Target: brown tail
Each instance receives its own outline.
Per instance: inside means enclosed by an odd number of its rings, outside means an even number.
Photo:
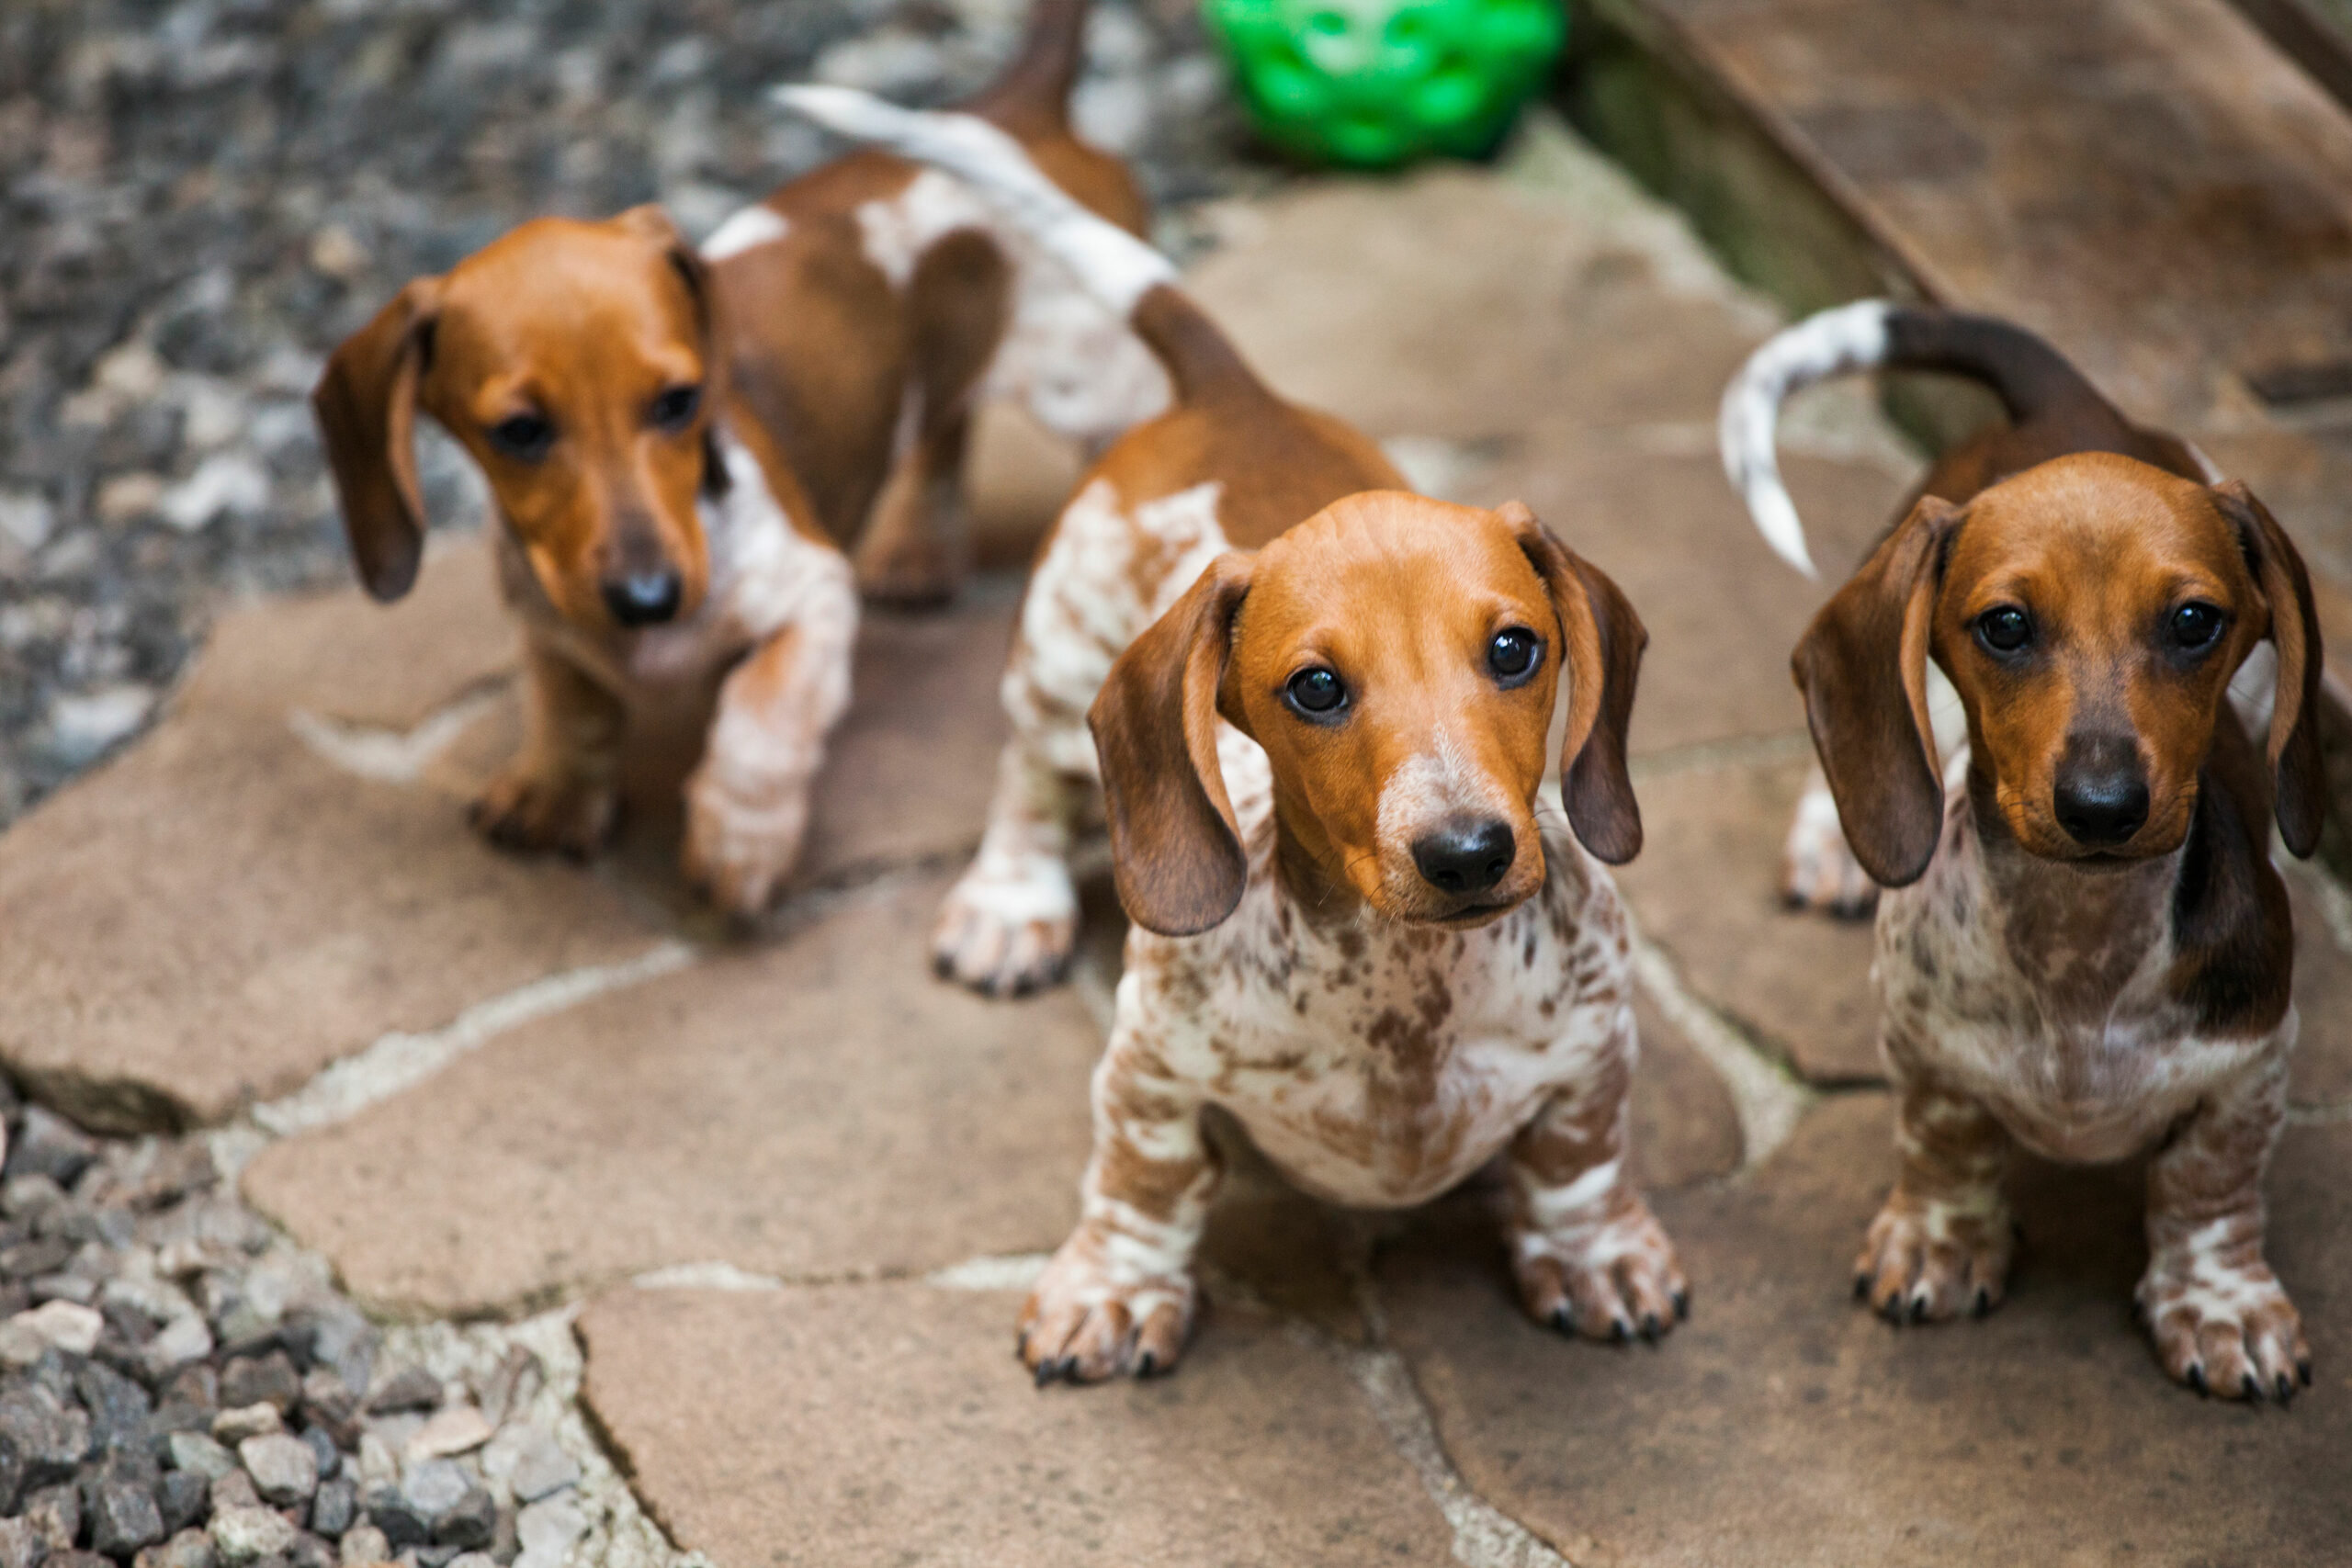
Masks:
[[[1132,328],[1169,372],[1178,403],[1192,406],[1210,401],[1273,397],[1223,332],[1186,293],[1170,284],[1153,286],[1137,300],[1129,317]]]
[[[1083,63],[1083,39],[1091,0],[1034,0],[1023,42],[1015,56],[997,80],[960,107],[989,120],[1020,138],[1068,130],[1068,100]]]

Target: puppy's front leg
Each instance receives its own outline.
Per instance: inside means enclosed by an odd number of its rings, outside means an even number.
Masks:
[[[2264,1205],[2259,1185],[2285,1112],[2286,1052],[2276,1052],[2227,1094],[2209,1100],[2177,1129],[2149,1167],[2146,1224],[2151,1258],[2135,1296],[2167,1374],[2202,1393],[2253,1400],[2274,1394],[2282,1404],[2312,1378],[2310,1351],[2298,1314],[2263,1256]]]
[[[493,842],[509,849],[554,850],[582,858],[603,845],[616,818],[616,779],[625,712],[620,699],[562,654],[530,636],[526,642],[526,739],[518,755],[492,780],[471,805],[470,820]]]
[[[1146,1377],[1172,1369],[1186,1342],[1198,1296],[1191,1267],[1221,1170],[1199,1124],[1201,1100],[1193,1085],[1170,1075],[1156,1053],[1123,1024],[1093,1077],[1094,1149],[1081,1185],[1081,1218],[1056,1254],[1020,1314],[1018,1349],[1040,1385],[1058,1379],[1091,1383],[1126,1371]]]
[[[1563,1332],[1623,1342],[1636,1334],[1654,1342],[1688,1313],[1689,1289],[1671,1242],[1648,1209],[1624,1166],[1630,1129],[1631,1018],[1625,1020],[1623,1050],[1591,1081],[1556,1095],[1514,1141],[1510,1158],[1511,1262],[1530,1315]]]
[[[1902,1082],[1897,1133],[1900,1169],[1895,1188],[1872,1223],[1855,1267],[1855,1290],[1891,1322],[1942,1320],[1968,1306],[1981,1316],[2001,1299],[2013,1244],[2012,1222],[2000,1187],[2012,1145],[2008,1133],[1983,1105],[1922,1078]]]
[[[805,615],[765,640],[724,682],[702,760],[688,782],[684,875],[720,908],[739,917],[754,917],[766,908],[797,861],[808,821],[809,788],[823,757],[826,737],[847,705],[856,611],[845,576],[819,612]]]

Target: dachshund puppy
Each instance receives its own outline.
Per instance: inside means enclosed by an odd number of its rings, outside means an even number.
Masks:
[[[1363,435],[1276,398],[1171,281],[1165,260],[1069,202],[1001,133],[969,117],[907,114],[839,89],[790,89],[785,100],[826,123],[951,168],[990,196],[1131,320],[1170,372],[1178,404],[1113,447],[1066,512],[1033,579],[1005,694],[1017,726],[988,841],[958,899],[999,923],[1070,919],[1062,856],[1080,795],[1101,778],[1120,899],[1134,920],[1109,1047],[1092,1082],[1096,1145],[1082,1184],[1081,1217],[1021,1313],[1019,1350],[1040,1383],[1167,1371],[1180,1357],[1196,1306],[1193,1261],[1219,1172],[1200,1113],[1221,1105],[1295,1182],[1340,1203],[1394,1208],[1429,1200],[1508,1151],[1512,1265],[1528,1311],[1564,1332],[1655,1339],[1687,1309],[1687,1286],[1673,1248],[1632,1183],[1625,1158],[1635,1038],[1627,918],[1603,863],[1630,860],[1641,841],[1624,743],[1645,630],[1615,586],[1514,502],[1492,513],[1410,496]],[[1555,697],[1567,680],[1564,824],[1538,803]]]
[[[768,905],[796,862],[826,737],[845,705],[857,604],[843,546],[863,539],[858,562],[869,591],[898,601],[944,598],[961,561],[952,503],[971,401],[984,382],[1026,395],[1046,422],[1099,441],[1165,402],[1158,367],[1119,323],[946,175],[868,152],[821,167],[731,219],[696,254],[650,206],[597,224],[547,219],[524,225],[440,276],[416,279],[332,357],[313,398],[361,580],[379,600],[397,599],[414,579],[424,526],[411,437],[419,410],[441,423],[482,468],[494,501],[502,587],[526,629],[530,720],[523,751],[474,804],[474,821],[499,844],[587,854],[614,825],[627,711],[716,714],[686,795],[685,873],[726,911],[749,917]],[[1039,0],[1023,54],[973,108],[1020,139],[1039,164],[1118,223],[1140,227],[1144,207],[1122,165],[1071,138],[1063,107],[1079,63],[1085,0]]]
[[[2004,322],[1869,304],[1802,324],[1758,352],[1781,364],[1929,366],[1979,376],[2004,397],[2015,423],[1940,459],[1909,513],[1819,615],[1795,651],[1794,669],[1846,846],[1881,887],[1876,954],[1885,1056],[1899,1094],[1897,1181],[1857,1261],[1856,1291],[1892,1320],[1937,1320],[1998,1303],[2013,1247],[2001,1176],[2015,1145],[2063,1161],[2110,1162],[2153,1149],[2145,1217],[2151,1258],[2136,1298],[2166,1372],[2203,1393],[2286,1401],[2312,1372],[2300,1317],[2263,1257],[2262,1175],[2284,1115],[2289,1054],[2296,1037],[2290,905],[2268,853],[2272,826],[2297,856],[2316,848],[2325,804],[2315,716],[2323,651],[2304,567],[2281,528],[2242,484],[2217,483],[2185,444],[2132,427],[2049,345]],[[2265,642],[2273,652],[2258,745],[2227,698],[2233,678]],[[1947,768],[1939,766],[1929,716],[1930,663],[1950,681],[1967,734]],[[1803,547],[1785,497],[1757,510]]]

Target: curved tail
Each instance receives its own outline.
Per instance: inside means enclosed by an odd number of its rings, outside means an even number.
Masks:
[[[1162,253],[1083,206],[1048,178],[1008,131],[971,112],[906,110],[859,90],[837,86],[789,85],[773,90],[773,101],[841,135],[878,145],[964,179],[1108,310],[1127,321],[1167,368],[1180,400],[1192,402],[1213,391],[1264,391],[1225,334],[1175,285],[1176,268]]]
[[[994,82],[961,107],[1012,130],[1033,132],[1066,129],[1069,99],[1083,64],[1085,26],[1091,7],[1090,0],[1034,0],[1022,44],[1010,63]]]
[[[2123,419],[2055,348],[2026,330],[1998,319],[1868,300],[1822,311],[1780,333],[1758,349],[1726,387],[1719,412],[1719,439],[1725,473],[1771,548],[1810,578],[1817,576],[1798,515],[1779,473],[1774,437],[1780,403],[1807,386],[1841,374],[1881,367],[1943,371],[1982,382],[2000,399],[2012,423],[2020,424],[2058,408],[2089,406],[2124,430]]]

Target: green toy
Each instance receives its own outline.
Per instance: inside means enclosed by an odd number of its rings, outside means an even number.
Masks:
[[[1560,0],[1203,0],[1204,15],[1222,39],[1252,118],[1268,140],[1301,156],[1363,166],[1385,166],[1431,152],[1474,156],[1490,150],[1522,101],[1539,86],[1566,32]]]

